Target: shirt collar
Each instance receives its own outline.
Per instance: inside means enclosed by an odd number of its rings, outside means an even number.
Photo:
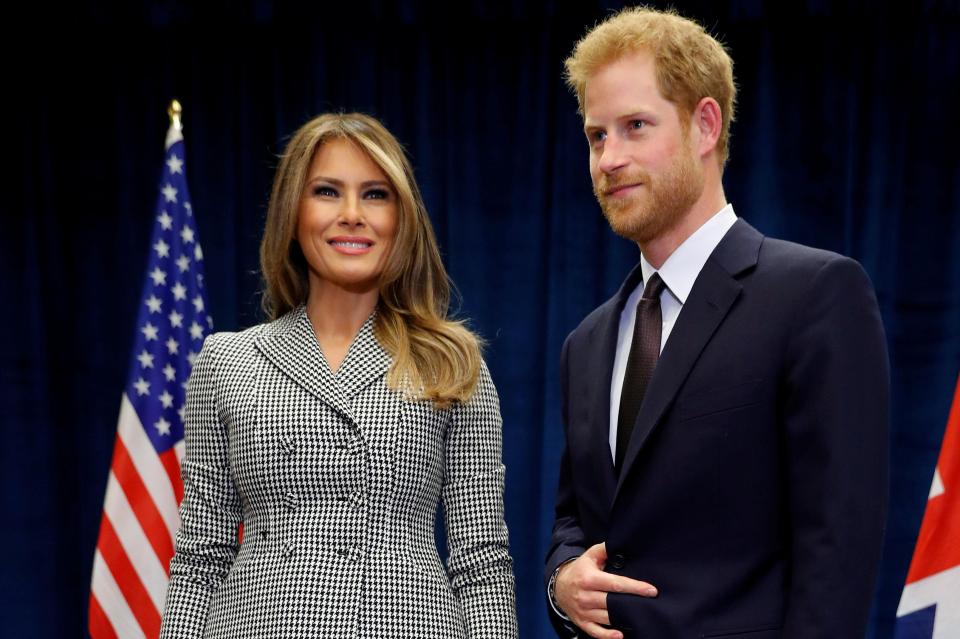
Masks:
[[[692,234],[672,253],[658,270],[648,263],[645,257],[641,253],[641,267],[644,283],[657,271],[671,293],[683,305],[705,263],[731,226],[736,222],[737,218],[731,203],[727,205],[714,215]]]

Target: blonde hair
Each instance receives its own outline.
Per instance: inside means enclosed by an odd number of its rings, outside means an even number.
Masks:
[[[589,31],[577,44],[565,63],[567,83],[577,96],[580,114],[584,114],[584,96],[587,80],[602,67],[627,55],[641,51],[648,51],[654,57],[658,89],[661,94],[678,108],[685,131],[689,124],[689,119],[700,99],[711,96],[720,104],[722,125],[716,148],[721,169],[728,158],[729,129],[734,117],[736,90],[733,74],[733,63],[724,45],[706,32],[703,27],[671,10],[662,11],[640,6],[621,10]]]
[[[443,265],[429,218],[409,161],[400,143],[379,121],[363,113],[322,114],[303,125],[288,143],[275,175],[260,252],[261,269],[264,282],[262,305],[267,316],[274,320],[308,300],[308,267],[296,237],[298,210],[311,161],[323,142],[333,139],[345,139],[357,145],[383,171],[398,197],[398,220],[396,234],[381,277],[375,329],[376,338],[395,360],[387,376],[388,385],[418,399],[430,400],[439,408],[468,400],[475,390],[481,366],[480,341],[462,322],[448,318],[451,285]]]

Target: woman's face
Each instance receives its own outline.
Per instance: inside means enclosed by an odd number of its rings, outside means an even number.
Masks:
[[[376,289],[395,235],[398,221],[397,195],[384,173],[355,143],[343,138],[334,138],[320,144],[312,159],[298,209],[297,238],[309,268],[310,289],[329,284],[354,292],[365,292]]]

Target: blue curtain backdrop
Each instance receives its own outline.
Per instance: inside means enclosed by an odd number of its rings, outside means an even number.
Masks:
[[[488,359],[503,405],[508,517],[523,638],[551,637],[543,605],[541,569],[550,531],[561,434],[556,377],[560,343],[581,318],[613,292],[638,257],[637,248],[609,231],[590,192],[586,148],[574,99],[561,82],[562,60],[583,31],[618,3],[530,1],[491,6],[475,1],[439,9],[426,3],[355,0],[346,9],[257,1],[188,4],[158,1],[117,5],[89,2],[62,9],[21,7],[5,22],[22,37],[3,45],[5,183],[2,198],[0,396],[2,418],[0,562],[0,625],[9,636],[84,637],[91,564],[147,252],[170,97],[183,102],[188,170],[216,328],[229,331],[259,322],[257,250],[273,168],[286,137],[315,112],[360,109],[382,118],[410,150],[448,267],[463,296],[461,311],[490,342]],[[870,637],[891,638],[895,609],[918,529],[960,362],[960,128],[960,7],[954,2],[897,3],[734,0],[678,3],[681,12],[699,19],[731,46],[740,93],[725,188],[738,213],[765,233],[844,253],[862,261],[875,283],[888,335],[893,371],[892,477],[889,524]]]

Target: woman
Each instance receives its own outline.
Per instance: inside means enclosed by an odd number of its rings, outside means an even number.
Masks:
[[[326,114],[306,123],[290,141],[276,173],[261,250],[265,309],[273,321],[239,333],[211,335],[195,363],[188,390],[185,457],[182,466],[185,491],[161,634],[164,638],[196,637],[487,637],[502,639],[516,636],[514,581],[503,517],[500,404],[475,338],[462,324],[446,318],[450,287],[411,167],[399,143],[378,121],[362,114]],[[435,514],[442,498],[450,556],[444,571],[434,541]]]

